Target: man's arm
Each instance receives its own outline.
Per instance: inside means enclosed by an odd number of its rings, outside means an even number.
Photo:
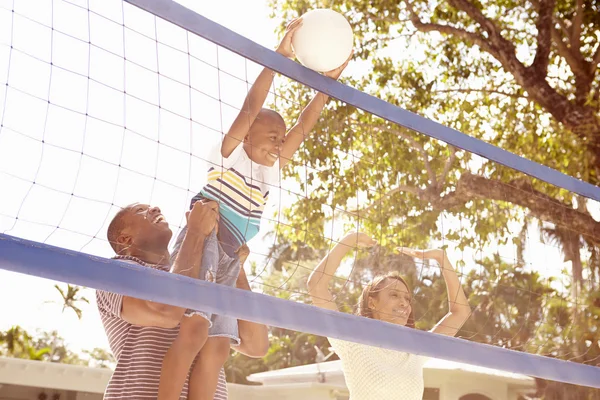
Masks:
[[[197,278],[199,274],[205,239],[215,227],[218,216],[218,203],[212,202],[196,202],[191,210],[187,215],[188,228],[180,249],[170,272],[176,274]],[[185,308],[124,296],[121,311],[121,318],[131,324],[143,326],[153,326],[165,328],[173,328],[178,325],[186,310]]]
[[[281,169],[285,166],[296,152],[307,135],[311,132],[319,118],[322,111],[329,98],[329,96],[319,92],[310,102],[300,115],[296,123],[289,131],[286,135],[284,143],[281,151],[279,164]],[[350,61],[351,55],[349,59],[341,66],[332,71],[325,73],[324,75],[337,80]]]
[[[221,147],[221,153],[222,157],[228,158],[244,139],[253,123],[261,110],[267,97],[269,89],[273,81],[273,71],[265,67],[252,86],[237,117],[223,140]],[[293,57],[291,42],[293,34],[301,25],[301,19],[296,19],[288,25],[284,36],[276,51],[281,54],[289,58]]]
[[[179,324],[185,310],[181,308],[165,304],[156,303],[123,295],[121,315],[122,319],[131,324],[141,326],[149,326],[163,328],[175,328]]]
[[[238,320],[238,331],[240,338],[240,345],[233,348],[236,350],[250,357],[257,358],[265,356],[269,348],[268,330],[266,325],[242,320]],[[251,291],[251,289],[244,270],[242,266],[235,286],[240,289]]]

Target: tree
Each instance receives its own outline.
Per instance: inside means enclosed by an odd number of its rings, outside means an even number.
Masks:
[[[88,359],[88,365],[92,367],[101,368],[113,368],[116,362],[111,352],[105,349],[97,347],[91,350],[83,350],[83,353],[87,355]]]
[[[62,289],[59,285],[54,285],[54,286],[60,294],[62,298],[63,304],[62,312],[63,312],[68,308],[74,311],[78,318],[81,319],[82,315],[82,310],[79,308],[78,303],[83,302],[89,304],[89,300],[85,297],[78,294],[82,288],[68,284],[66,290]]]
[[[82,365],[87,365],[87,363],[77,354],[69,350],[66,345],[64,339],[60,336],[56,330],[51,331],[39,331],[32,337],[31,344],[33,348],[46,350],[43,358],[37,359],[40,361],[46,361],[60,363]]]
[[[51,347],[44,345],[35,342],[30,334],[20,326],[14,326],[5,332],[0,332],[0,354],[3,355],[18,358],[22,358],[40,361],[48,358],[51,351]]]
[[[468,0],[378,0],[367,2],[356,0],[272,0],[273,16],[283,23],[317,6],[336,9],[348,17],[355,33],[355,58],[366,65],[364,74],[345,79],[349,84],[399,106],[595,185],[600,184],[600,75],[597,68],[600,61],[600,3],[594,0],[510,0],[480,2]],[[491,324],[498,334],[487,325],[470,327],[481,334],[475,340],[508,343],[524,350],[537,340],[553,338],[541,352],[586,363],[597,348],[586,347],[589,338],[595,338],[598,307],[592,295],[600,280],[598,257],[600,225],[592,216],[585,198],[536,180],[491,161],[461,151],[345,105],[331,102],[326,113],[292,164],[300,167],[283,171],[300,185],[298,201],[284,211],[279,231],[289,243],[303,243],[316,248],[325,248],[324,227],[328,223],[356,225],[379,238],[386,250],[398,244],[423,248],[433,241],[452,241],[460,249],[481,250],[491,243],[502,245],[513,243],[518,249],[517,263],[503,265],[494,271],[479,267],[480,279],[499,279],[506,274],[526,285],[541,281],[523,269],[526,263],[527,234],[529,226],[539,226],[547,243],[552,241],[561,248],[566,261],[572,261],[571,280],[562,284],[572,293],[556,292],[566,305],[577,301],[581,307],[550,307],[546,314],[525,313],[529,319],[516,319],[523,325],[514,332]],[[508,307],[511,291],[504,287],[502,300],[485,305],[501,320],[523,310],[523,303]],[[295,104],[307,102],[310,90],[292,82],[282,86],[280,96]],[[551,329],[546,322],[560,314],[571,320],[565,327]],[[481,302],[493,292],[483,285],[471,294]],[[288,122],[296,119],[299,107],[280,108]],[[543,328],[531,331],[531,320]],[[546,291],[547,285],[536,285],[534,290]],[[489,319],[473,317],[482,324]],[[521,225],[520,233],[514,231],[514,225]]]
[[[24,329],[19,326],[14,326],[5,332],[0,333],[0,342],[2,345],[2,351],[0,354],[4,355],[9,354],[18,354],[23,353],[27,343],[30,341],[30,337]]]
[[[265,357],[258,359],[250,358],[238,353],[233,352],[225,364],[225,370],[228,382],[247,384],[253,384],[246,379],[249,375],[260,372],[316,363],[320,354],[328,355],[330,351],[327,339],[321,336],[274,327],[269,327],[269,350]],[[285,243],[273,247],[271,254],[285,254],[286,258],[280,257],[275,261],[260,270],[253,263],[251,276],[256,276],[251,281],[265,294],[289,300],[303,302],[310,302],[305,290],[307,277],[318,261],[314,258],[307,256],[307,251],[294,252],[288,251],[291,247]],[[338,299],[339,304],[347,310],[355,303],[355,291],[340,291],[341,295]],[[340,290],[343,282],[339,281],[337,285]]]
[[[583,294],[580,309],[585,309],[586,326],[574,318],[568,294],[555,288],[555,280],[543,278],[538,272],[530,271],[522,264],[505,262],[499,254],[482,260],[462,280],[474,314],[457,335],[462,338],[521,351],[526,351],[553,357],[574,359],[572,342],[579,347],[579,361],[593,365],[598,362],[600,351],[594,344],[600,340],[600,334],[594,327],[600,323],[600,295],[596,293]],[[418,329],[430,330],[448,310],[446,287],[437,265],[416,265],[413,259],[386,252],[384,248],[376,248],[371,251],[349,256],[353,269],[349,277],[341,276],[333,281],[332,288],[339,308],[346,312],[354,312],[358,297],[364,286],[375,274],[398,270],[405,278],[414,294],[413,308]],[[277,328],[270,328],[270,352],[262,359],[252,359],[236,353],[226,363],[227,378],[231,382],[249,384],[246,378],[253,373],[315,363],[330,353],[328,339],[319,336]],[[259,276],[262,290],[266,294],[295,301],[310,302],[303,288],[308,274],[318,260],[300,261],[292,259],[280,260],[280,271],[264,272]],[[557,393],[570,393],[564,399],[594,399],[594,392],[586,388],[578,388],[537,379],[538,389],[530,398],[539,398],[545,395],[551,396]],[[335,360],[338,356],[334,355],[329,360]]]
[[[347,80],[358,88],[496,145],[594,184],[598,183],[600,130],[599,104],[600,82],[597,65],[600,60],[600,44],[595,34],[600,28],[599,5],[593,1],[507,1],[480,3],[461,0],[430,2],[414,0],[408,2],[381,0],[367,3],[357,0],[328,0],[325,5],[344,13],[350,20],[356,36],[356,57],[372,62],[372,69],[364,76]],[[291,231],[298,237],[302,233],[310,244],[322,246],[318,239],[324,220],[331,217],[322,205],[348,210],[350,204],[360,204],[360,215],[370,227],[389,226],[380,233],[384,238],[403,225],[418,228],[419,232],[406,232],[404,239],[418,244],[435,235],[435,223],[441,213],[447,212],[472,221],[478,240],[488,241],[492,233],[505,237],[509,220],[523,219],[523,214],[567,228],[574,235],[579,235],[590,249],[596,247],[600,233],[600,224],[593,219],[585,207],[586,200],[565,191],[523,176],[492,162],[479,160],[446,146],[345,106],[333,104],[330,112],[296,158],[297,164],[308,166],[308,175],[300,168],[289,172],[310,196],[297,202],[285,215],[293,222]],[[321,4],[310,0],[272,0],[275,18],[285,21]],[[392,47],[396,53],[402,51],[399,38],[405,38],[410,48],[401,57],[389,55]],[[454,233],[466,247],[471,239],[461,234],[471,227],[465,227]],[[297,110],[285,111],[290,121],[296,117]],[[307,91],[301,89],[301,98],[306,101]],[[485,221],[493,210],[494,221]],[[298,86],[291,84],[289,89],[298,92]],[[282,96],[297,99],[288,91]]]
[[[55,331],[39,331],[34,334],[31,334],[21,327],[17,325],[4,332],[0,332],[0,355],[3,356],[49,362],[80,365],[84,365],[93,367],[110,368],[114,363],[114,359],[110,353],[105,349],[95,348],[91,350],[83,350],[83,354],[88,356],[83,358],[78,354],[70,350],[62,337]]]
[[[497,252],[491,257],[478,261],[477,266],[460,278],[474,313],[457,335],[466,339],[516,350],[540,354],[551,357],[574,360],[591,365],[600,365],[600,333],[597,329],[600,323],[600,294],[596,291],[581,292],[578,307],[573,307],[568,290],[559,289],[564,283],[552,278],[546,278],[520,261],[509,263]],[[389,252],[382,246],[350,255],[351,271],[349,276],[340,276],[332,281],[332,290],[336,295],[336,301],[341,311],[354,312],[358,297],[364,286],[374,275],[396,270],[404,276],[414,295],[413,307],[417,329],[430,330],[448,310],[446,287],[437,265],[419,265],[411,258]],[[249,384],[246,377],[253,373],[319,362],[330,352],[327,338],[278,328],[270,328],[270,347],[268,355],[258,361],[236,353],[227,361],[226,368],[228,381]],[[256,264],[252,268],[263,293],[294,301],[310,302],[304,289],[308,275],[319,259],[305,259],[306,252],[286,252],[287,258],[278,260],[278,270],[269,265],[257,274]],[[539,399],[590,400],[598,398],[600,392],[585,388],[537,379],[537,390],[523,399]],[[280,244],[274,248],[289,248],[289,244]],[[338,359],[335,353],[329,360]]]
[[[334,360],[338,359],[337,355],[333,355],[326,337],[274,327],[269,327],[270,348],[267,355],[260,359],[252,359],[234,352],[225,365],[228,382],[248,384],[247,376],[254,373]],[[426,291],[437,291],[437,298],[444,303],[445,288],[439,274],[435,280],[434,289],[428,289],[432,281],[428,278],[419,281],[417,267],[411,257],[386,253],[385,249],[379,247],[348,257],[354,261],[349,276],[338,275],[332,282],[332,289],[339,309],[344,312],[355,313],[358,298],[364,287],[376,274],[393,271],[400,271],[423,300],[428,300],[432,295]],[[257,276],[253,280],[263,293],[288,300],[296,301],[310,304],[310,299],[306,292],[306,283],[308,276],[320,259],[316,254],[323,255],[323,251],[303,249],[299,251],[291,251],[293,245],[280,240],[271,250],[271,254],[279,256],[259,272],[254,264],[251,275]],[[432,326],[440,318],[438,305],[434,305],[436,311],[428,310],[431,302],[425,301],[415,306],[418,314],[422,316],[418,323],[422,326]]]

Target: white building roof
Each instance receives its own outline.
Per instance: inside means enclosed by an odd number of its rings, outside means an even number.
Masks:
[[[509,380],[515,383],[520,382],[524,383],[529,382],[534,382],[534,378],[526,375],[482,367],[472,365],[468,364],[449,361],[438,359],[430,359],[425,365],[424,369],[435,370],[448,370],[463,371],[469,373],[501,378],[504,380]]]
[[[253,374],[248,377],[248,380],[265,384],[280,384],[288,382],[304,382],[317,381],[325,375],[328,382],[336,382],[343,379],[343,374],[340,360],[336,360],[317,364],[312,364]],[[513,383],[533,383],[534,379],[528,376],[460,363],[436,359],[430,359],[425,365],[425,374],[430,370],[460,371],[464,373],[501,379],[506,382]]]
[[[8,384],[59,390],[77,391],[91,393],[103,393],[112,374],[112,370],[105,368],[94,368],[83,366],[37,361],[23,359],[0,357],[0,384]]]
[[[113,370],[106,368],[94,368],[82,366],[0,357],[0,384],[7,384],[60,390],[64,390],[103,394]],[[248,380],[261,383],[268,386],[297,384],[302,385],[322,384],[326,381],[328,386],[339,388],[345,387],[344,378],[341,366],[341,360],[333,361],[253,374],[249,376]],[[533,378],[518,374],[437,359],[431,359],[426,363],[424,372],[436,370],[457,371],[464,373],[498,379],[508,383],[529,385],[533,384]]]

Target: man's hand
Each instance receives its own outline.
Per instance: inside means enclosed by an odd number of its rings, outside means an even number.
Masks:
[[[218,203],[214,201],[204,200],[200,200],[193,205],[192,210],[186,213],[188,232],[196,233],[207,237],[216,227],[219,216]]]
[[[250,253],[249,247],[245,244],[241,246],[240,247],[236,252],[237,255],[241,266],[242,266],[242,270],[245,262]]]
[[[279,53],[290,59],[296,58],[292,46],[292,39],[295,32],[302,24],[302,18],[298,18],[293,20],[287,25],[285,33],[283,38],[276,50]]]

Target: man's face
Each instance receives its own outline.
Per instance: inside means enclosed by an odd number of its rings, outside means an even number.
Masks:
[[[146,204],[135,204],[131,206],[126,218],[126,229],[123,230],[123,235],[130,235],[131,244],[140,249],[147,251],[151,251],[154,249],[161,249],[167,246],[172,236],[172,232],[165,218],[162,214],[160,208],[151,206]]]

